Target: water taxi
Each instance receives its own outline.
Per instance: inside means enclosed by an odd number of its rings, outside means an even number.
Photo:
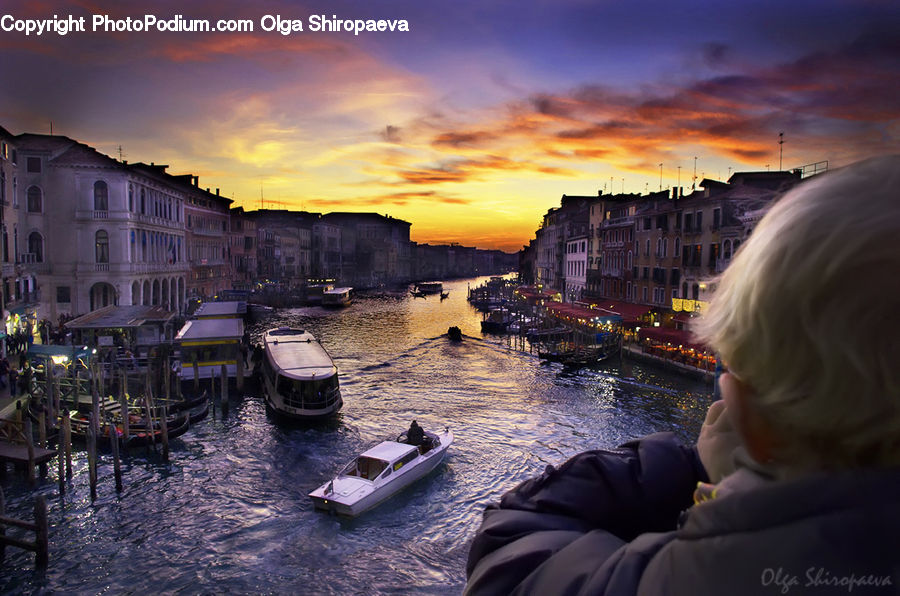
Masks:
[[[265,332],[263,339],[265,357],[262,363],[262,375],[265,400],[272,411],[291,418],[310,419],[325,417],[337,412],[343,405],[339,384],[337,369],[327,351],[311,333],[298,329],[279,327]]]
[[[402,442],[402,436],[396,441],[385,441],[364,452],[348,464],[331,480],[309,493],[315,508],[347,516],[354,517],[374,507],[432,471],[443,459],[454,438],[452,431],[447,429],[441,434],[426,432],[422,445],[417,446]]]
[[[352,298],[351,296],[352,288],[348,287],[337,287],[325,291],[322,296],[322,306],[327,307],[341,307],[350,305]]]
[[[443,289],[442,282],[436,281],[430,282],[424,282],[416,284],[416,292],[420,292],[423,294],[438,294],[442,293]]]

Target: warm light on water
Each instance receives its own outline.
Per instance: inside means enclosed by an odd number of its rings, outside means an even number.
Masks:
[[[483,507],[519,482],[582,450],[609,447],[653,431],[672,430],[687,441],[696,436],[710,399],[710,386],[616,359],[600,370],[566,373],[557,365],[541,364],[536,357],[509,350],[504,338],[480,339],[480,314],[466,303],[466,281],[446,283],[451,298],[359,298],[348,309],[330,310],[314,307],[278,311],[253,329],[288,325],[310,329],[333,355],[339,370],[345,407],[333,421],[315,426],[280,426],[268,417],[259,397],[234,398],[228,419],[209,418],[174,442],[170,464],[137,449],[124,461],[124,492],[115,494],[111,461],[107,456],[101,466],[97,502],[90,504],[85,453],[76,451],[75,476],[60,499],[54,465],[39,491],[48,498],[50,525],[50,564],[45,572],[33,570],[33,555],[10,547],[0,577],[2,593],[45,591],[68,593],[365,593],[404,592],[457,594],[462,591],[469,541],[480,523]],[[401,433],[414,418],[428,430],[449,425],[457,437],[444,463],[428,477],[354,521],[315,512],[307,495],[364,448]],[[9,513],[31,520],[32,499],[19,474],[9,473],[3,483]],[[442,336],[454,324],[470,337],[455,345]]]

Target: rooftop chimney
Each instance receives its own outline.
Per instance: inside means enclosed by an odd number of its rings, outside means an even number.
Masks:
[[[218,197],[220,194],[220,189],[218,188],[216,188],[216,191],[215,193]]]

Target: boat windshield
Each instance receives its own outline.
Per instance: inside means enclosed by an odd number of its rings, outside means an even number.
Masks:
[[[341,471],[341,475],[348,476],[355,476],[371,480],[376,479],[386,467],[388,462],[379,459],[363,456],[361,456],[350,463]]]

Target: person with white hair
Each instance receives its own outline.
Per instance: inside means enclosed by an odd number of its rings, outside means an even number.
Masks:
[[[468,554],[466,594],[675,594],[900,593],[900,221],[900,155],[871,159],[807,180],[781,198],[766,215],[717,282],[718,287],[694,331],[698,339],[715,350],[727,370],[718,380],[722,400],[711,405],[696,446],[681,446],[666,432],[625,444],[617,451],[587,451],[519,486],[488,507]]]

